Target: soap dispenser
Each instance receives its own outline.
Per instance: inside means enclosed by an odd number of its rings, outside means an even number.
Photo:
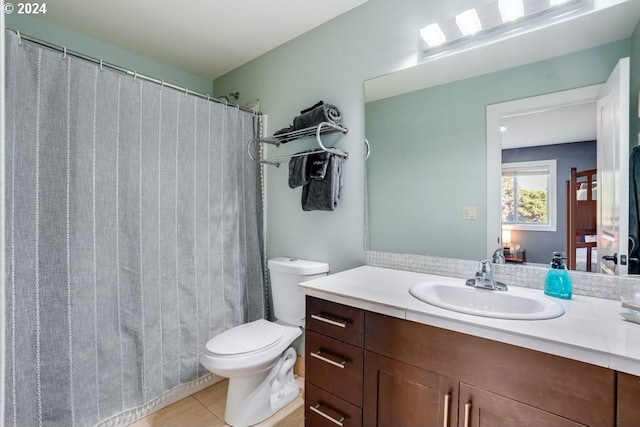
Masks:
[[[544,292],[547,295],[554,297],[565,299],[571,299],[572,295],[572,281],[565,263],[564,261],[566,258],[562,252],[553,252],[553,258],[550,264],[550,268],[546,276]]]

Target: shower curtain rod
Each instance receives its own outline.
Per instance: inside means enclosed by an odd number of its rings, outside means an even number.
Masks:
[[[70,50],[63,46],[60,46],[38,38],[24,34],[17,30],[9,29],[15,33],[21,41],[25,40],[62,53],[64,58],[68,55],[76,57],[97,64],[101,67],[106,67],[133,77],[134,79],[138,78],[184,92],[185,94],[189,94],[218,103],[231,106],[239,109],[245,112],[260,115],[262,114],[236,104],[231,104],[211,96],[211,95],[193,91],[187,88],[168,83],[163,80],[154,77],[139,73],[134,70],[130,70],[78,52]]]

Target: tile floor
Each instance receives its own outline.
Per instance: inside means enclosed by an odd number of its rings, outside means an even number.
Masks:
[[[224,380],[175,403],[132,424],[128,427],[227,427],[224,418],[228,380]],[[298,376],[297,380],[301,387],[302,391],[300,396],[269,419],[257,425],[261,427],[304,427],[304,403],[303,399],[304,379]]]

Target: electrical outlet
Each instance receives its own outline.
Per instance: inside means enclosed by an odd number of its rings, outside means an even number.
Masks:
[[[477,218],[477,212],[476,207],[464,207],[463,210],[463,219],[468,220],[476,220]]]

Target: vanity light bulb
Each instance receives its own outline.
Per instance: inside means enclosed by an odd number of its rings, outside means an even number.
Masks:
[[[430,47],[435,47],[441,45],[446,41],[446,37],[438,24],[434,23],[426,26],[420,30],[420,34],[422,38],[427,44]]]
[[[464,37],[475,34],[481,30],[482,28],[478,15],[475,9],[469,9],[456,16],[456,23]]]
[[[503,22],[509,22],[514,21],[524,16],[524,7],[523,0],[499,0],[499,9]]]
[[[550,0],[549,4],[551,8],[552,7],[564,4],[565,2],[566,4],[568,0]]]

